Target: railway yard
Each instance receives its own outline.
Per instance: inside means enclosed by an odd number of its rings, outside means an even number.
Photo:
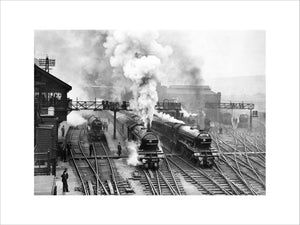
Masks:
[[[126,147],[125,139],[117,130],[117,138],[113,139],[113,123],[109,123],[104,140],[96,140],[91,141],[88,137],[87,124],[83,124],[76,127],[70,127],[66,139],[71,142],[71,149],[67,163],[74,173],[76,177],[72,186],[75,189],[66,194],[74,194],[93,195],[265,195],[266,191],[265,180],[266,180],[265,161],[265,135],[257,132],[251,132],[246,129],[235,129],[223,126],[223,133],[212,127],[210,133],[212,140],[212,148],[216,149],[218,154],[218,160],[215,160],[214,165],[209,167],[201,167],[191,159],[188,155],[178,152],[166,143],[161,142],[161,147],[164,153],[164,157],[160,162],[158,169],[146,168],[140,165],[133,166],[128,164],[128,159],[131,153]],[[120,158],[117,153],[117,145],[120,141],[123,149]],[[98,112],[99,118],[107,119],[108,112]],[[93,152],[90,156],[89,144],[93,145]]]

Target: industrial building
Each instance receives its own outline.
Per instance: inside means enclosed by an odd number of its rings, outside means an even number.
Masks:
[[[48,185],[44,185],[45,183],[52,184],[56,173],[56,167],[58,147],[58,129],[59,123],[67,119],[69,98],[67,98],[67,94],[72,88],[71,86],[42,69],[38,66],[34,64],[34,110],[35,114],[34,119],[34,159],[35,189],[35,194],[49,194],[54,192],[54,187]],[[49,187],[46,191],[45,187]]]
[[[205,103],[215,103],[219,104],[221,101],[221,92],[216,93],[211,90],[209,86],[205,85],[176,85],[164,86],[159,83],[157,87],[158,96],[160,101],[173,101],[180,102],[185,110],[191,113],[196,113],[200,115],[204,113],[207,118],[211,120],[218,120],[219,109],[205,108]]]

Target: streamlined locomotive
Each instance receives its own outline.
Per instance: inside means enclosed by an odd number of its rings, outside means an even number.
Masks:
[[[88,118],[87,128],[88,130],[88,135],[91,140],[94,141],[99,141],[103,139],[104,138],[104,134],[103,125],[102,121],[93,115]]]
[[[159,168],[159,162],[164,158],[164,154],[162,150],[159,146],[159,140],[156,134],[149,129],[145,127],[143,123],[139,121],[138,117],[133,115],[132,116],[123,114],[118,112],[116,119],[116,127],[121,135],[129,141],[133,141],[137,144],[137,148],[138,159],[142,164],[146,168],[152,168],[156,169]],[[112,113],[108,113],[111,119],[113,119]]]
[[[175,149],[177,152],[190,158],[201,166],[204,167],[208,167],[213,166],[215,160],[218,160],[218,153],[216,149],[211,146],[212,140],[210,134],[206,131],[197,129],[189,126],[183,123],[166,122],[157,117],[155,117],[152,122],[152,129],[160,134],[168,143],[172,150]]]

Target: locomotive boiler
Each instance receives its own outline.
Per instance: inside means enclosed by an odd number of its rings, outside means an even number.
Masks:
[[[133,115],[131,116],[127,114],[118,113],[116,119],[116,127],[119,132],[123,137],[129,141],[134,141],[137,145],[137,149],[138,159],[145,168],[152,168],[157,169],[159,166],[159,162],[164,158],[164,154],[162,150],[159,146],[159,140],[156,134],[152,132],[149,128],[144,127],[144,124],[140,121],[138,117]],[[110,119],[113,119],[113,116],[109,113]]]
[[[101,120],[93,115],[88,118],[88,119],[87,127],[88,133],[89,138],[93,141],[99,141],[103,139],[104,137],[104,135],[103,124]]]
[[[197,163],[202,167],[211,167],[218,158],[218,154],[216,149],[211,146],[212,140],[210,134],[206,131],[197,129],[189,126],[183,123],[166,122],[157,117],[156,116],[152,122],[152,129],[160,134],[168,143],[171,148],[176,150],[177,152],[190,158]]]

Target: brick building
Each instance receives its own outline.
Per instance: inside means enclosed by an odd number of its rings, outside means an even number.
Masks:
[[[201,114],[202,111],[204,111],[207,118],[211,120],[217,120],[219,111],[218,109],[205,109],[205,102],[216,103],[221,103],[221,92],[216,93],[211,90],[209,86],[205,85],[172,85],[168,87],[158,84],[157,89],[158,93],[159,101],[164,101],[165,99],[178,101],[178,102],[182,103],[183,108],[189,112],[194,113]]]

